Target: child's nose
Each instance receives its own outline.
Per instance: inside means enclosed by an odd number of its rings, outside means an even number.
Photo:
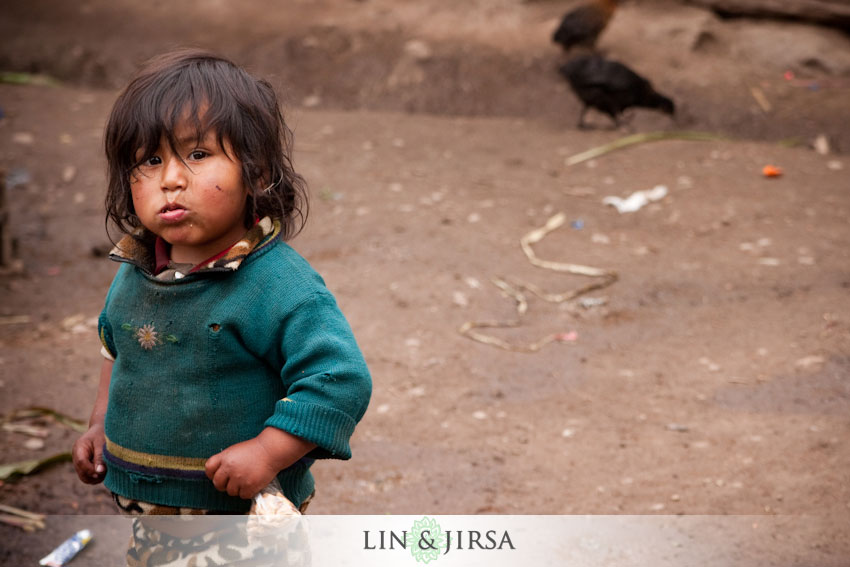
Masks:
[[[178,190],[186,188],[187,178],[187,166],[178,157],[170,157],[165,161],[161,182],[162,189],[166,191],[171,190]]]

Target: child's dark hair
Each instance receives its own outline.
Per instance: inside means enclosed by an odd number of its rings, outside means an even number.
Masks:
[[[225,58],[198,49],[181,49],[151,59],[136,74],[114,104],[105,132],[105,149],[108,166],[108,186],[106,198],[107,224],[110,219],[124,232],[128,233],[141,225],[133,206],[130,189],[131,173],[144,160],[155,152],[164,138],[173,149],[177,146],[174,129],[187,118],[200,141],[209,130],[216,132],[218,144],[224,149],[223,140],[228,140],[236,159],[241,162],[243,183],[249,192],[246,210],[246,227],[250,227],[256,218],[268,216],[281,220],[283,238],[292,237],[301,230],[307,218],[307,198],[304,180],[294,170],[291,162],[292,132],[284,122],[273,87],[267,81],[256,78]]]

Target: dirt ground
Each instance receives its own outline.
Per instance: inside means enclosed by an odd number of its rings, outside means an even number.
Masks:
[[[645,74],[681,108],[677,120],[640,110],[626,129],[576,130],[579,105],[558,76],[557,66],[567,58],[548,39],[569,2],[336,0],[267,2],[89,0],[78,4],[36,0],[5,7],[0,27],[0,70],[44,72],[63,81],[59,87],[0,85],[0,167],[5,168],[22,272],[0,276],[0,413],[43,405],[87,419],[101,364],[95,322],[116,266],[104,257],[102,127],[118,89],[138,62],[169,47],[188,44],[214,48],[273,81],[287,101],[286,116],[296,135],[295,164],[311,187],[310,219],[293,245],[322,273],[352,325],[374,376],[374,398],[355,435],[351,462],[318,462],[314,514],[659,514],[760,515],[806,518],[772,540],[762,565],[850,565],[850,227],[850,38],[835,30],[800,24],[718,19],[706,11],[662,0],[624,3],[600,41],[600,49]],[[506,351],[462,336],[457,329],[467,321],[511,320],[513,304],[490,281],[505,276],[557,293],[586,285],[590,279],[534,267],[520,249],[520,238],[560,211],[568,221],[534,247],[539,258],[615,271],[620,279],[608,288],[556,305],[529,294],[529,311],[519,328],[491,332],[511,344],[526,344],[551,333],[576,333],[533,354]],[[114,510],[105,489],[79,483],[69,462],[0,486],[0,502],[48,514],[110,514]],[[724,135],[726,140],[648,142],[568,167],[566,157],[629,134],[656,130],[693,130]],[[54,425],[43,449],[27,449],[21,433],[0,432],[3,462],[46,456],[69,448],[76,434]],[[44,555],[43,538],[0,525],[0,564]],[[666,185],[668,196],[633,213],[620,214],[602,199]],[[762,177],[767,163],[783,168],[781,178]]]

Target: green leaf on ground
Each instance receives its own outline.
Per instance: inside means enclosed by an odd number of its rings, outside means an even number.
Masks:
[[[42,459],[37,459],[5,464],[0,464],[0,480],[7,480],[16,476],[26,476],[40,471],[54,464],[73,460],[70,452],[64,452]]]

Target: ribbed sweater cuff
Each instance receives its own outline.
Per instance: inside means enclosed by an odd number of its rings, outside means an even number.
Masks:
[[[314,404],[287,399],[278,401],[275,408],[275,413],[265,422],[266,426],[276,427],[317,445],[317,449],[310,453],[311,458],[326,458],[347,459],[351,458],[351,450],[349,444],[349,440],[354,430],[356,423],[350,416],[338,410]]]

